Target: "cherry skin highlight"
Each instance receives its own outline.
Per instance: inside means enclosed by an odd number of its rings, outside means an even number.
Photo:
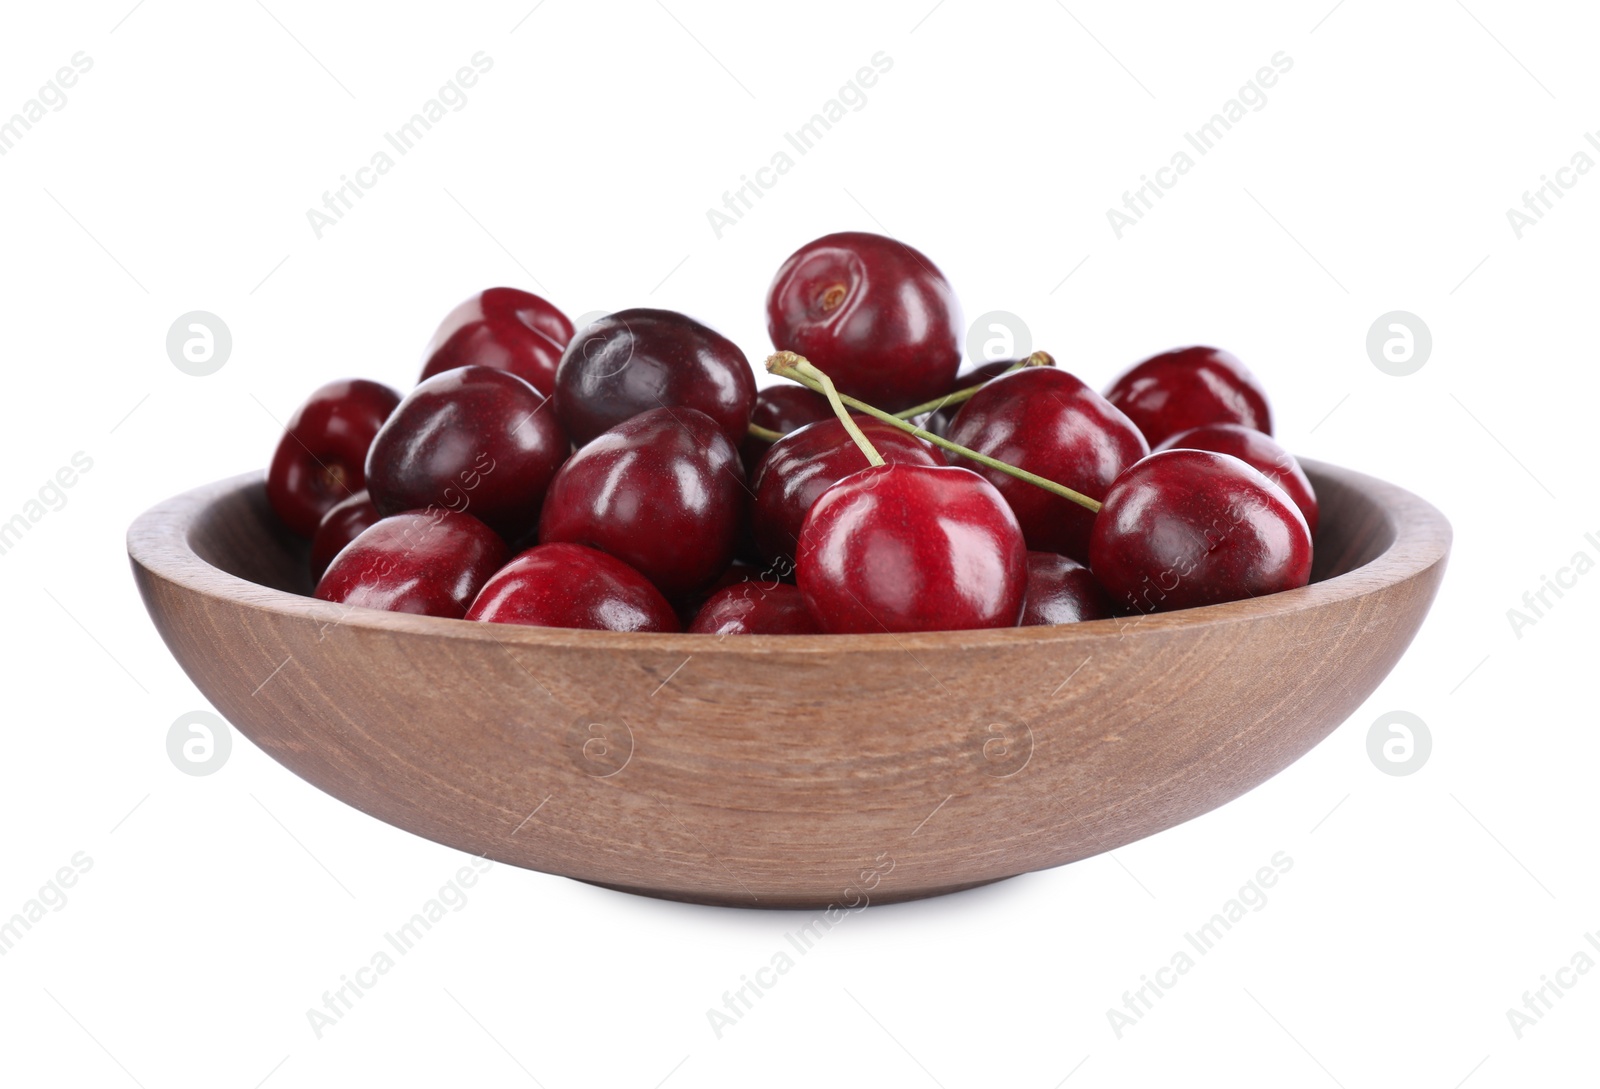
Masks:
[[[697,409],[712,418],[735,445],[744,440],[756,396],[754,372],[739,346],[706,326],[678,312],[653,309],[629,309],[601,318],[575,337],[567,347],[557,371],[554,398],[559,420],[580,447],[601,433],[641,413],[666,406]]]
[[[948,389],[961,363],[963,327],[960,305],[949,282],[922,253],[896,240],[866,232],[841,232],[813,240],[790,256],[778,271],[767,294],[768,330],[774,347],[799,353],[828,374],[840,391],[892,413],[938,396]]]
[[[749,581],[726,587],[714,594],[700,609],[687,630],[692,633],[723,635],[773,635],[820,634],[822,630],[811,615],[800,590],[794,586],[781,583],[770,585]]]
[[[1088,568],[1069,558],[1055,553],[1029,552],[1027,558],[1027,588],[1024,607],[1019,626],[1054,625],[1109,618],[1116,614],[1112,601]]]
[[[526,381],[546,397],[552,394],[557,365],[574,332],[572,323],[559,309],[538,295],[512,288],[498,287],[483,291],[457,305],[438,327],[424,353],[424,363],[419,382],[450,369],[472,364],[511,372]]]
[[[472,514],[513,542],[536,526],[544,494],[554,474],[570,452],[570,445],[546,399],[524,380],[509,372],[478,365],[449,370],[423,381],[409,393],[373,441],[367,462],[368,489],[380,514],[434,506]]]
[[[347,379],[331,382],[317,389],[292,415],[272,459],[267,477],[267,496],[272,507],[288,528],[302,537],[311,537],[327,510],[365,487],[365,464],[369,447],[388,417],[400,402],[400,394],[383,384],[363,379]]]
[[[337,554],[318,584],[314,596],[323,600],[356,606],[460,619],[487,580],[507,560],[507,548],[497,533],[476,518],[448,510],[436,509],[401,513],[376,522]]]
[[[643,412],[597,437],[571,457],[556,475],[546,497],[539,529],[540,543],[567,542],[588,545],[620,558],[648,578],[669,598],[682,598],[709,584],[729,566],[746,505],[745,484],[737,450],[710,417],[692,408],[676,407]]]
[[[1311,573],[1312,541],[1306,522],[1291,499],[1267,477],[1232,455],[1174,448],[1152,455],[1126,470],[1112,486],[1097,517],[1090,545],[1090,568],[1121,611],[1162,612],[1266,595],[1306,585]]]
[[[1021,614],[1026,586],[1026,548],[1016,518],[1000,494],[985,479],[966,469],[890,463],[853,473],[829,489],[815,502],[801,530],[796,579],[810,612],[824,630],[831,633],[942,631],[1015,626]]]
[[[567,542],[539,545],[520,554],[490,579],[468,610],[466,619],[486,622],[626,632],[678,632],[679,622],[669,603],[644,576],[620,560],[591,548]]]
[[[869,462],[835,415],[798,429],[775,443],[759,465],[751,487],[755,495],[750,517],[756,546],[767,563],[792,564],[804,519],[819,496],[838,481],[869,466]],[[854,420],[885,461],[934,466],[945,464],[938,451],[927,443],[878,420],[857,415]]]
[[[367,491],[363,489],[332,507],[323,517],[312,538],[309,560],[313,581],[319,580],[335,556],[358,535],[381,519]]]
[[[1135,423],[1153,448],[1180,431],[1211,423],[1238,423],[1271,435],[1272,421],[1265,390],[1251,372],[1231,353],[1211,347],[1195,346],[1155,355],[1124,372],[1107,388],[1106,397]]]
[[[1031,367],[995,379],[965,403],[951,426],[949,440],[1077,491],[1096,500],[1103,498],[1119,473],[1149,453],[1143,437],[1131,421],[1104,398],[1067,371],[1048,367]],[[1016,514],[1031,550],[1057,552],[1086,563],[1094,515],[1082,506],[1024,481],[951,454],[949,459],[982,475],[1004,496]]]
[[[1184,431],[1170,437],[1161,444],[1159,450],[1182,448],[1204,450],[1236,456],[1261,472],[1284,490],[1300,510],[1314,539],[1319,522],[1319,508],[1313,486],[1296,459],[1278,442],[1263,432],[1238,424],[1225,423],[1206,425]]]

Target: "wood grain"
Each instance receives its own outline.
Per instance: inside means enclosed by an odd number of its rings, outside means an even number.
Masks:
[[[1389,672],[1420,626],[1444,573],[1452,532],[1433,506],[1392,485],[1336,467],[1306,462],[1323,509],[1313,585],[1269,597],[1156,616],[1045,628],[909,635],[769,637],[625,634],[482,624],[344,608],[309,599],[303,546],[277,527],[258,473],[216,483],[161,503],[134,522],[127,539],[136,580],[157,630],[197,686],[239,731],[297,775],[360,810],[429,839],[507,863],[649,895],[720,905],[779,908],[845,908],[929,896],[1085,858],[1166,829],[1236,798],[1292,763],[1343,721]]]

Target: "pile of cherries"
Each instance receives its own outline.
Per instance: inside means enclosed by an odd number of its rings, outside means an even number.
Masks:
[[[429,343],[419,384],[406,396],[371,380],[342,380],[319,388],[293,416],[271,462],[266,494],[285,526],[309,540],[317,598],[358,606],[490,622],[627,631],[769,634],[908,632],[1057,624],[1205,605],[1291,589],[1309,582],[1318,504],[1304,472],[1272,437],[1268,400],[1254,376],[1230,353],[1202,346],[1167,352],[1133,366],[1100,394],[1042,353],[961,371],[962,316],[949,282],[923,254],[889,237],[839,232],[803,246],[780,267],[767,296],[771,372],[795,382],[761,389],[741,348],[691,317],[660,309],[624,309],[579,330],[544,298],[511,288],[490,288],[452,310]]]

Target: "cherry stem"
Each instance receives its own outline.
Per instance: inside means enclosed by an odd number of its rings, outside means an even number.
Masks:
[[[1055,360],[1045,351],[1036,351],[1025,359],[1015,363],[1004,371],[974,386],[959,390],[901,411],[894,414],[900,418],[908,420],[925,413],[932,413],[951,405],[959,405],[970,399],[993,381],[1004,375],[1026,367],[1045,366],[1055,366]]]
[[[786,433],[762,427],[751,422],[747,428],[748,434],[757,439],[768,442],[775,442],[783,437]]]
[[[843,404],[841,397],[828,375],[795,353],[777,353],[792,356],[786,365],[803,382],[824,395],[845,429],[872,467],[881,466],[886,462],[861,430]]]
[[[946,450],[1027,482],[1075,503],[1094,513],[1101,509],[1100,502],[1060,484],[957,444],[914,425],[896,416],[847,395],[837,393],[828,377],[797,353],[780,350],[767,358],[766,368],[769,372],[795,381],[827,396],[838,412],[841,403]],[[851,422],[844,416],[847,429],[852,427]]]

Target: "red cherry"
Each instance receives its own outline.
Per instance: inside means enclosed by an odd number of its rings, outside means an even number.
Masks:
[[[706,326],[682,314],[664,310],[630,308],[595,321],[568,345],[556,374],[555,406],[562,424],[579,446],[627,419],[652,409],[681,406],[698,410],[712,418],[735,445],[744,439],[756,395],[754,374],[743,352],[731,341]]]
[[[700,610],[709,599],[725,588],[747,583],[778,581],[775,574],[766,572],[755,566],[736,560],[709,584],[695,593],[681,598],[673,603],[682,625],[686,629]]]
[[[839,390],[892,413],[939,396],[949,388],[961,362],[963,327],[960,305],[950,284],[926,257],[905,243],[867,232],[840,232],[808,243],[788,258],[776,274],[767,295],[768,330],[775,348],[799,353],[830,376]]]
[[[958,375],[945,395],[981,385],[1010,370],[1022,361],[1012,360],[1000,360],[984,364],[963,374]],[[949,438],[949,428],[963,405],[959,403],[932,412],[922,426],[925,430],[945,438]],[[1055,366],[1052,361],[1048,366]]]
[[[1015,626],[1021,613],[1026,585],[1026,549],[1018,522],[1000,494],[985,479],[966,469],[890,463],[858,471],[827,490],[813,505],[800,534],[796,579],[812,614],[825,631],[835,633],[934,631]]]
[[[758,389],[750,420],[751,424],[784,434],[794,431],[807,424],[831,418],[834,414],[826,398],[803,386],[784,384]],[[741,457],[748,479],[753,479],[760,460],[773,443],[747,433],[741,443]]]
[[[1019,626],[1054,625],[1112,617],[1115,613],[1111,600],[1087,567],[1067,557],[1055,553],[1031,551],[1027,556],[1027,588],[1024,607]]]
[[[1180,431],[1211,423],[1238,423],[1271,435],[1271,415],[1265,391],[1253,374],[1231,353],[1211,347],[1197,346],[1162,353],[1139,363],[1119,376],[1106,391],[1106,397],[1133,421],[1153,448]]]
[[[1312,539],[1302,515],[1289,497],[1263,474],[1231,455],[1175,448],[1149,456],[1123,472],[1106,495],[1090,544],[1090,566],[1097,578],[1120,608],[1140,612],[1168,611],[1264,595],[1305,585],[1309,581],[1312,561]]]
[[[832,414],[828,419],[802,427],[775,443],[758,467],[752,486],[755,497],[751,512],[751,521],[756,545],[764,559],[785,569],[793,560],[802,525],[816,499],[841,479],[868,467],[869,462],[838,419]],[[944,465],[943,458],[931,445],[880,421],[858,415],[853,417],[870,443],[875,446],[885,461],[932,466]]]
[[[348,605],[460,619],[487,580],[508,558],[507,546],[493,530],[473,516],[436,508],[407,512],[384,518],[360,534],[335,557],[316,587],[316,598]]]
[[[1175,434],[1163,442],[1157,450],[1181,448],[1204,450],[1232,455],[1239,458],[1271,479],[1293,500],[1303,515],[1314,539],[1318,528],[1319,509],[1313,486],[1295,458],[1275,440],[1261,431],[1238,424],[1225,423],[1205,425]]]
[[[961,407],[948,436],[949,440],[1097,499],[1102,498],[1120,472],[1148,454],[1148,447],[1135,425],[1104,398],[1067,371],[1049,367],[1029,367],[993,380]],[[1031,550],[1057,552],[1086,562],[1094,515],[1079,505],[1002,472],[950,455],[951,462],[973,468],[1000,491],[1016,514]]]
[[[541,502],[551,479],[571,448],[547,400],[530,385],[512,373],[478,365],[449,370],[423,381],[408,394],[373,441],[367,462],[368,489],[380,514],[436,506],[472,514],[512,541],[537,525]]]
[[[400,394],[383,384],[361,379],[346,379],[328,383],[318,389],[293,413],[274,454],[267,478],[268,500],[285,525],[299,536],[310,537],[323,516],[334,505],[361,490],[365,483],[364,465],[369,448],[379,430],[400,401]]]
[[[698,612],[687,630],[692,633],[724,635],[776,635],[819,634],[822,630],[811,615],[800,590],[794,586],[781,583],[765,585],[758,582],[745,582],[724,588],[710,598]]]
[[[552,393],[557,365],[574,332],[571,321],[558,309],[540,296],[512,288],[490,288],[460,303],[441,323],[424,352],[425,363],[419,381],[461,366],[478,365],[511,372],[534,386],[545,397]]]
[[[469,620],[537,626],[635,632],[678,632],[680,623],[668,602],[644,576],[618,559],[588,547],[566,543],[541,544],[520,554],[490,579],[466,613]]]
[[[381,517],[364,489],[338,503],[325,514],[312,538],[309,560],[313,581],[319,580],[335,556],[359,534],[377,522]]]
[[[710,417],[692,408],[674,407],[641,413],[598,436],[572,456],[555,476],[545,500],[539,531],[540,542],[571,542],[592,546],[623,560],[653,582],[668,597],[682,597],[705,586],[729,566],[746,502],[743,474],[736,449]]]

